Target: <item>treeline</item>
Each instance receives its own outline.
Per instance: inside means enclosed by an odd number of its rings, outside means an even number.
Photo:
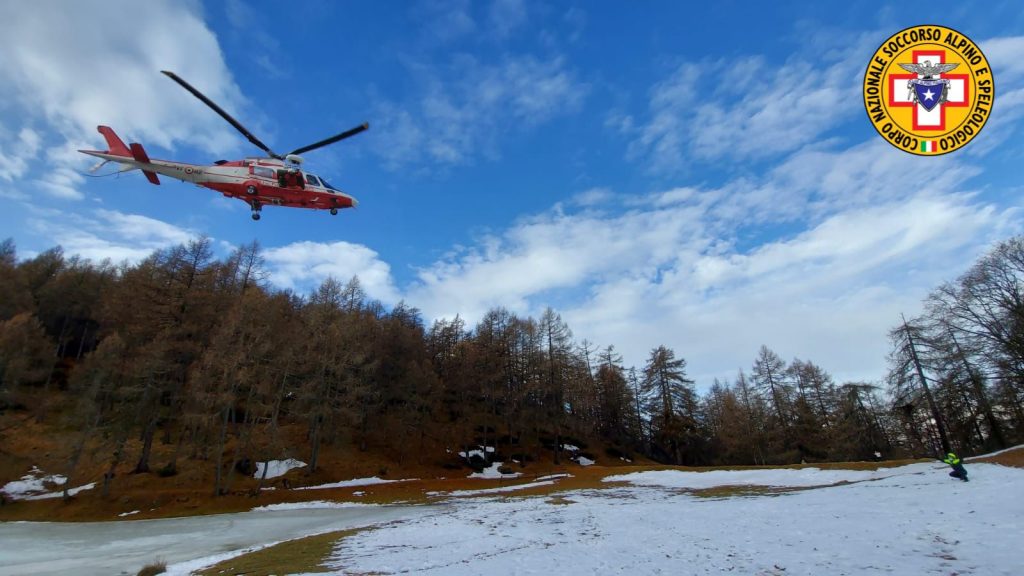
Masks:
[[[904,321],[890,332],[893,347],[887,379],[895,413],[898,417],[907,442],[917,452],[947,452],[952,449],[970,452],[1006,446],[1024,437],[1024,284],[1024,237],[1017,236],[999,244],[957,280],[945,283],[933,291],[926,300],[924,313],[919,317]]]
[[[662,462],[693,465],[769,464],[935,454],[951,446],[965,452],[1004,445],[1022,436],[1024,376],[1023,244],[1018,237],[999,246],[958,281],[941,287],[928,300],[927,313],[895,328],[888,398],[874,383],[836,383],[824,369],[800,358],[787,362],[763,346],[749,369],[699,395],[686,372],[686,361],[665,345],[653,349],[643,367],[626,367],[613,347],[575,341],[567,324],[550,308],[536,319],[493,308],[473,327],[457,317],[425,325],[418,310],[402,302],[390,309],[367,296],[356,277],[344,283],[329,278],[308,296],[270,288],[258,242],[239,247],[225,260],[215,259],[209,238],[155,252],[137,265],[95,263],[64,255],[59,247],[18,262],[12,240],[0,245],[0,409],[72,430],[68,476],[86,453],[105,462],[104,494],[118,469],[174,475],[183,458],[207,462],[215,474],[213,493],[220,494],[252,462],[289,456],[303,457],[315,471],[322,446],[343,444],[380,452],[397,462],[442,462],[446,454],[483,444],[522,461],[543,458],[564,461],[564,444],[604,446],[600,459],[640,453]],[[167,460],[152,462],[154,441],[171,448]],[[281,431],[287,425],[305,431],[301,443]]]

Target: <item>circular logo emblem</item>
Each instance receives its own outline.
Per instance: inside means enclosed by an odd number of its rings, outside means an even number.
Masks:
[[[991,112],[995,93],[993,75],[984,54],[972,40],[953,29],[935,25],[922,25],[904,29],[888,38],[873,55],[864,76],[863,93],[867,114],[875,129],[893,146],[913,154],[929,156],[949,153],[962,147],[972,140],[984,126]]]

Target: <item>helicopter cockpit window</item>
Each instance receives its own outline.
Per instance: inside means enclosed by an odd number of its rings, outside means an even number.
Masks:
[[[255,176],[274,179],[275,175],[273,170],[269,168],[261,167],[254,167],[253,172]]]
[[[334,191],[339,191],[338,189],[330,184],[325,180],[321,178],[321,183],[324,188]]]
[[[310,185],[316,186],[320,186],[320,182],[316,176],[311,174],[306,174],[306,182]]]

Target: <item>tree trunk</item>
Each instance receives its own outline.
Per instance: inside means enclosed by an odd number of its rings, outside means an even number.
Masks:
[[[931,393],[918,356],[911,332],[905,320],[904,327],[907,337],[913,362],[922,385],[928,403],[937,428],[944,453],[952,452],[946,432],[944,421]]]
[[[133,473],[146,473],[150,471],[149,464],[150,455],[158,419],[155,413],[148,421],[143,433],[142,438],[143,445],[141,455]],[[158,410],[154,406],[154,411]]]

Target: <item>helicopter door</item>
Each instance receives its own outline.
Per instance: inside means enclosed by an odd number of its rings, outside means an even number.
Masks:
[[[318,186],[318,187],[322,186],[317,176],[308,173],[304,176],[306,176],[306,183],[313,186]]]

